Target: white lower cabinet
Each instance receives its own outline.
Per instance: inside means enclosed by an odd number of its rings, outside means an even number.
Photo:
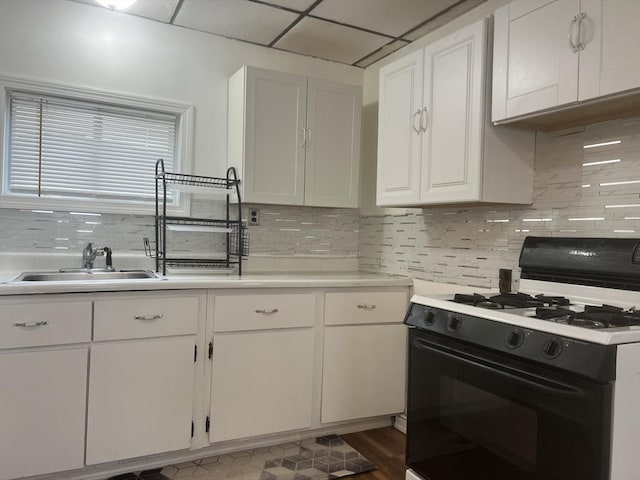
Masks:
[[[322,396],[322,412],[321,421],[325,423],[400,413],[405,409],[406,343],[406,325],[393,325],[341,326],[327,327],[325,331]]]
[[[265,294],[261,292],[239,295],[222,295],[215,297],[212,372],[210,442],[218,442],[311,427],[314,354],[314,331],[316,304],[316,294],[312,292]]]
[[[122,459],[190,448],[194,384],[194,352],[198,319],[203,301],[196,296],[160,295],[156,294],[108,298],[96,301],[94,307],[94,342],[91,348],[88,401],[86,462],[90,465]]]
[[[0,391],[0,479],[4,480],[83,467],[85,439],[84,435],[88,346],[26,351],[18,353],[0,352],[0,378],[2,382]]]
[[[401,323],[408,300],[407,287],[374,289],[294,288],[209,291],[202,290],[0,297],[0,470],[0,480],[50,474],[92,466],[92,473],[112,472],[115,465],[146,466],[150,456],[173,452],[172,457],[216,443],[297,431],[313,432],[325,423],[396,414],[404,410],[405,360],[405,326]],[[209,341],[213,341],[209,361],[202,353]]]
[[[211,419],[210,442],[216,442],[305,428],[311,426],[313,354],[313,330],[308,328],[289,331],[284,330],[221,335],[217,336],[214,343],[211,409]]]
[[[91,302],[63,299],[53,296],[42,296],[38,298],[8,297],[0,299],[0,479],[4,480],[79,468],[84,465],[85,424],[88,348],[91,335]]]
[[[321,422],[325,423],[401,413],[405,407],[406,371],[406,326],[402,323],[407,307],[408,293],[406,289],[395,291],[370,291],[330,292],[325,294],[325,303]]]

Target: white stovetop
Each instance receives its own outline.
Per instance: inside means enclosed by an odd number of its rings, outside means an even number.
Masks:
[[[530,309],[488,309],[452,302],[453,293],[415,294],[410,301],[459,313],[477,316],[527,329],[542,331],[556,335],[601,344],[612,344],[635,343],[640,342],[640,326],[635,326],[605,329],[590,329],[543,320],[521,315]],[[547,283],[526,280],[522,280],[523,291],[530,294],[545,293],[551,295],[561,295],[570,297],[574,303],[598,304],[607,303],[627,308],[635,306],[640,307],[640,293],[618,290],[602,289],[590,287],[554,284],[552,290]],[[473,293],[468,290],[460,293]],[[476,293],[488,294],[480,291]]]

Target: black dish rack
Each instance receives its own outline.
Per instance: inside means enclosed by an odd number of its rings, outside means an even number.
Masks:
[[[167,266],[226,268],[237,266],[237,272],[241,276],[243,258],[249,255],[249,249],[248,232],[246,226],[242,221],[242,205],[239,187],[240,183],[234,167],[228,168],[225,178],[190,175],[166,172],[163,159],[159,159],[156,164],[155,177],[156,208],[155,213],[155,252],[148,238],[144,239],[145,251],[148,256],[156,260],[156,272],[166,275]],[[167,215],[167,185],[177,185],[176,190],[180,190],[180,186],[186,186],[188,192],[196,190],[204,192],[208,189],[226,190],[226,217],[222,219],[201,218],[174,216]],[[179,226],[184,230],[221,232],[226,234],[226,258],[194,258],[186,257],[182,258],[169,256],[167,252],[167,226]],[[237,204],[231,205],[230,195],[235,195]],[[237,211],[236,219],[232,219],[232,209]]]

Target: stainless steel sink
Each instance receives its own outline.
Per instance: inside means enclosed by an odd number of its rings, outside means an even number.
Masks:
[[[48,282],[71,281],[89,281],[112,280],[121,280],[148,279],[157,278],[154,272],[145,270],[115,271],[90,271],[80,270],[82,271],[44,272],[24,272],[13,280],[15,282]]]

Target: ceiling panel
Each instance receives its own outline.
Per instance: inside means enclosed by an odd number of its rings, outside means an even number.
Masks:
[[[305,17],[280,39],[274,46],[289,51],[349,64],[355,63],[363,57],[383,46],[389,42],[389,38],[317,19]]]
[[[298,14],[246,0],[185,0],[176,17],[174,24],[228,37],[266,45],[270,43],[297,18]]]
[[[288,8],[301,12],[307,10],[316,0],[259,0],[263,3],[271,4]]]
[[[273,42],[275,47],[288,51],[365,68],[398,49],[458,17],[487,0],[138,0],[135,4],[121,12],[227,37],[268,46]],[[68,0],[97,6],[97,0]]]
[[[408,40],[413,41],[421,37],[447,23],[487,0],[466,0],[459,3],[445,12],[444,12],[426,24],[408,34],[403,36],[403,38]]]
[[[445,9],[459,2],[459,0],[324,0],[311,11],[310,15],[324,18],[382,33],[396,37],[400,36]]]
[[[179,0],[137,0],[132,6],[126,9],[126,13],[152,19],[163,22],[169,22],[174,12]],[[85,3],[102,7],[94,0],[75,0],[79,2]]]
[[[355,64],[358,66],[364,68],[374,63],[380,59],[409,44],[409,42],[400,40],[396,40],[386,45],[376,52]]]

